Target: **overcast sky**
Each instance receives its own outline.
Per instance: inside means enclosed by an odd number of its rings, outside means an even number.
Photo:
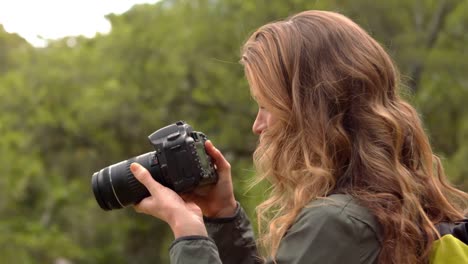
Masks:
[[[134,4],[143,3],[154,3],[159,0],[0,0],[0,24],[2,24],[7,32],[18,34],[35,46],[39,47],[46,45],[44,39],[54,39],[69,36],[83,35],[88,37],[92,37],[98,32],[104,33],[109,32],[111,27],[109,22],[104,17],[106,14],[113,13],[121,14],[131,8]]]

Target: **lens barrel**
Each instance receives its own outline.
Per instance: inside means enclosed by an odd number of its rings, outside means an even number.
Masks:
[[[147,169],[155,180],[163,184],[165,183],[162,178],[159,164],[154,151],[152,151],[112,165],[102,169],[98,172],[95,172],[92,177],[92,188],[97,202],[102,209],[105,210],[119,209],[139,202],[146,197],[150,196],[149,191],[134,176],[130,170],[130,164],[134,162],[138,163]]]

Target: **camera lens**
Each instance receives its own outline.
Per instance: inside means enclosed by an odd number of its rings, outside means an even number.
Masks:
[[[98,172],[95,172],[92,177],[92,187],[96,200],[101,208],[105,210],[119,209],[139,202],[150,194],[146,188],[134,177],[129,168],[131,163],[136,162],[140,164],[147,169],[155,180],[161,182],[161,177],[160,168],[155,155],[155,152],[150,152],[112,165],[102,169]]]

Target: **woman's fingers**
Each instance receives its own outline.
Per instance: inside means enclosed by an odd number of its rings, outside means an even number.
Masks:
[[[205,145],[207,152],[211,157],[213,159],[219,173],[222,173],[223,171],[230,170],[231,167],[229,163],[224,157],[220,151],[214,146],[210,140],[207,140],[205,144]]]
[[[137,204],[133,206],[135,211],[138,213],[143,213],[152,215],[156,215],[152,212],[151,213],[151,209],[153,206],[152,202],[150,197],[148,197],[144,199]]]
[[[139,202],[139,203],[133,206],[135,211],[138,213],[145,213],[144,207],[141,205],[142,201]]]
[[[149,172],[144,167],[137,163],[133,163],[130,165],[130,169],[133,174],[137,180],[141,183],[147,188],[151,195],[151,196],[155,196],[161,188],[164,188],[161,184],[154,180]]]
[[[207,236],[206,228],[203,223],[202,212],[200,208],[193,202],[185,202],[178,194],[154,180],[149,172],[142,166],[136,163],[133,163],[129,166],[131,171],[137,180],[141,182],[149,191],[151,196],[145,198],[135,205],[134,206],[134,210],[139,213],[143,213],[151,215],[164,221],[170,225],[176,238],[183,236],[198,235]]]

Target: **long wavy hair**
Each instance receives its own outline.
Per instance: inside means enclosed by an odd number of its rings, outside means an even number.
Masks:
[[[379,256],[379,263],[427,263],[432,243],[437,237],[435,223],[463,218],[463,210],[467,207],[468,194],[453,187],[448,183],[439,159],[433,153],[419,117],[414,108],[399,96],[400,85],[398,72],[391,59],[382,47],[360,27],[348,18],[338,13],[322,11],[305,11],[282,21],[270,23],[261,27],[251,35],[243,47],[241,60],[252,92],[261,105],[267,108],[275,118],[275,122],[262,133],[254,157],[259,182],[266,179],[271,183],[270,197],[257,207],[260,236],[259,241],[266,251],[264,255],[274,258],[282,238],[301,210],[312,200],[323,198],[335,192],[350,194],[373,214],[381,225],[383,242]]]

